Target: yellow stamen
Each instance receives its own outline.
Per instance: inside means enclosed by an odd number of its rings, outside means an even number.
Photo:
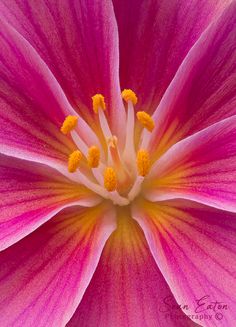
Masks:
[[[80,162],[82,158],[82,153],[78,150],[74,151],[74,152],[70,154],[68,161],[68,170],[70,173],[74,173],[76,171],[80,164]]]
[[[100,158],[100,151],[98,147],[96,146],[91,146],[88,151],[88,155],[87,159],[88,165],[90,168],[97,168],[99,166]]]
[[[137,102],[137,100],[138,100],[136,95],[135,92],[134,92],[130,89],[124,89],[122,92],[122,97],[126,102],[131,101],[133,104],[134,106]]]
[[[150,169],[150,161],[149,154],[146,150],[140,149],[137,154],[137,165],[138,173],[139,175],[144,177],[145,176],[149,173]]]
[[[138,120],[143,126],[145,128],[149,131],[152,132],[153,128],[154,130],[155,124],[153,118],[147,113],[144,111],[138,111],[136,115]]]
[[[67,116],[62,125],[60,130],[61,130],[62,133],[66,135],[67,134],[73,130],[77,125],[78,117],[69,115],[70,116]]]
[[[116,190],[117,184],[117,176],[115,170],[111,167],[107,167],[104,171],[104,187],[105,187],[107,191],[111,192]]]
[[[97,114],[100,107],[103,110],[107,109],[106,108],[105,100],[103,95],[101,94],[97,94],[92,97],[93,107],[94,112]]]

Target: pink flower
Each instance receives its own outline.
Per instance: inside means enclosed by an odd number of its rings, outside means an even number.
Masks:
[[[113,0],[57,0],[0,0],[0,188],[1,192],[0,239],[0,327],[13,326],[144,327],[215,326],[234,327],[236,319],[236,44],[236,2],[228,0]]]

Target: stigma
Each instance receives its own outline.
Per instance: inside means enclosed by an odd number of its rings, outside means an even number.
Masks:
[[[135,107],[138,101],[138,97],[132,89],[124,89],[121,94],[121,98],[123,99],[124,107],[127,111],[127,117],[124,123],[124,132],[126,136],[125,144],[120,144],[118,135],[114,135],[107,116],[105,97],[99,93],[92,96],[92,107],[95,114],[98,115],[100,127],[103,134],[103,139],[97,138],[97,143],[90,144],[80,137],[80,122],[84,123],[82,117],[72,116],[67,116],[64,121],[61,127],[61,132],[65,135],[70,134],[78,148],[68,156],[68,170],[72,179],[82,184],[108,201],[112,201],[115,205],[124,206],[129,204],[141,191],[143,182],[151,168],[151,163],[149,151],[142,147],[141,149],[137,148],[137,140],[135,143],[135,123],[140,124],[151,133],[155,125],[151,116],[144,111],[138,111],[135,115]],[[83,161],[83,169],[80,168]]]

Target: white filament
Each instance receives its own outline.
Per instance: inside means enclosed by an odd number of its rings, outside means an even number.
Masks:
[[[126,126],[126,139],[125,146],[123,154],[124,161],[130,163],[128,164],[135,163],[135,156],[134,137],[134,107],[132,101],[128,101],[128,108]]]
[[[88,148],[88,147],[75,130],[74,130],[72,131],[71,132],[71,136],[74,142],[78,148],[83,154],[85,156],[87,156]]]
[[[109,126],[105,115],[103,110],[100,108],[99,107],[98,112],[99,120],[101,128],[103,132],[105,139],[110,138],[108,137],[112,137],[112,134]]]

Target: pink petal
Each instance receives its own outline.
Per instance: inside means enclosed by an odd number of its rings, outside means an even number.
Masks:
[[[37,51],[46,63],[60,84],[73,107],[87,120],[90,125],[94,125],[91,107],[91,97],[96,93],[103,93],[106,99],[109,114],[113,122],[114,133],[122,129],[122,119],[124,119],[124,110],[120,95],[119,78],[119,65],[118,32],[113,7],[110,1],[97,1],[89,0],[85,2],[76,0],[66,1],[11,0],[11,6],[8,0],[3,0],[0,4],[0,11],[2,16],[22,34]],[[120,119],[117,121],[117,113]]]
[[[156,123],[156,128],[151,137],[150,151],[157,157],[173,144],[185,137],[211,125],[236,113],[236,81],[235,77],[236,71],[236,50],[235,45],[236,23],[236,2],[234,1],[227,8],[219,19],[212,24],[209,28],[200,38],[188,54],[164,96],[154,115]],[[201,6],[198,7],[202,10]]]
[[[236,261],[236,218],[235,214],[223,211],[192,202],[183,200],[174,200],[156,204],[145,203],[145,208],[139,206],[133,209],[133,215],[141,226],[144,232],[152,253],[159,267],[166,279],[176,299],[179,304],[187,304],[189,307],[188,314],[196,316],[196,314],[212,316],[210,321],[208,317],[201,322],[199,320],[200,325],[213,327],[218,326],[226,327],[233,326],[236,320],[236,285],[235,281]],[[215,304],[215,302],[221,302],[221,304]]]
[[[43,61],[31,46],[11,27],[2,20],[0,20],[0,45],[1,49],[0,60],[0,123],[1,127],[0,132],[0,139],[1,145],[0,152],[3,153],[39,162],[48,163],[54,165],[65,161],[68,155],[73,148],[72,142],[60,133],[60,126],[67,114],[72,110],[59,85]]]
[[[8,249],[0,253],[0,263],[1,267],[0,276],[0,308],[1,312],[0,323],[1,327],[18,326],[64,326],[71,317],[82,297],[96,267],[106,240],[114,229],[114,214],[103,207],[98,207],[90,209],[76,207],[59,214],[36,231]]]
[[[92,206],[100,201],[98,197],[95,196],[85,188],[77,184],[71,182],[51,168],[42,165],[4,156],[0,154],[0,192],[1,196],[0,201],[0,250],[4,249],[30,233],[61,210],[66,207],[76,204],[84,206]]]
[[[147,0],[143,1],[139,0],[113,0],[119,30],[121,70],[121,84],[123,89],[129,87],[135,90],[139,98],[138,109],[153,112],[159,103],[161,98],[183,60],[192,46],[201,34],[223,9],[230,2],[219,0],[214,1],[208,0],[157,0],[159,1]]]
[[[118,228],[111,236],[106,244],[96,271],[80,304],[73,317],[67,326],[80,327],[119,327],[123,326],[136,327],[159,327],[168,326],[172,327],[187,326],[194,326],[186,316],[185,318],[180,310],[177,312],[180,318],[176,321],[167,316],[169,312],[164,304],[166,297],[175,305],[177,305],[165,281],[151,255],[142,232],[137,223],[130,219],[129,215],[123,211],[120,216]]]
[[[150,187],[145,196],[152,201],[175,198],[183,198],[197,201],[215,207],[231,211],[236,212],[236,115],[211,126],[177,143],[156,162],[149,177]]]

